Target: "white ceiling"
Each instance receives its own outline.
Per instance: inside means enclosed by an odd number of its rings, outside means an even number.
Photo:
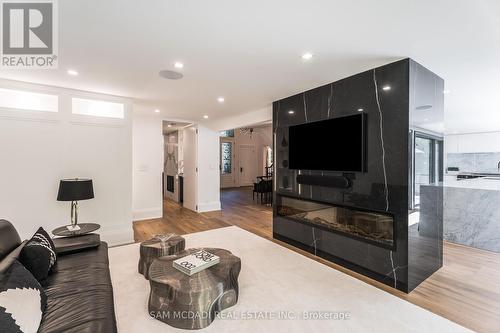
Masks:
[[[0,77],[133,97],[142,105],[142,112],[151,112],[158,107],[165,116],[203,121],[202,115],[207,114],[213,119],[240,114],[261,108],[278,99],[405,57],[411,57],[444,78],[451,93],[446,96],[446,130],[465,132],[500,130],[500,1],[411,0],[308,1],[282,0],[224,1],[162,0],[133,1],[129,0],[59,0],[60,17],[59,70],[18,71],[0,71]],[[169,81],[159,78],[158,71],[173,68],[174,61],[182,61],[184,78],[178,81]],[[316,54],[311,62],[304,62],[300,56],[305,50]],[[77,69],[81,74],[76,77],[65,74],[68,68]],[[225,104],[217,103],[217,96],[225,96]]]

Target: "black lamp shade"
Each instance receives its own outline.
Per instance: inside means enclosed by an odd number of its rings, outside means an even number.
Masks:
[[[64,179],[60,180],[59,189],[57,199],[59,201],[74,201],[85,200],[94,198],[93,184],[91,179]]]

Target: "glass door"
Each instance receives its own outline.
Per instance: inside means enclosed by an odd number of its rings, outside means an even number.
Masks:
[[[420,185],[429,185],[432,180],[432,174],[434,169],[432,163],[432,139],[417,136],[415,137],[414,180],[414,203],[415,207],[420,206]]]
[[[442,138],[437,137],[423,133],[417,132],[413,132],[413,149],[412,153],[413,157],[412,174],[412,179],[413,181],[411,185],[412,191],[411,205],[410,209],[418,209],[420,205],[420,187],[423,185],[427,185],[442,181],[443,177],[443,142]]]

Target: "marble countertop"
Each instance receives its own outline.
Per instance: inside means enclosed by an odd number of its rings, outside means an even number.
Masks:
[[[483,178],[466,179],[460,180],[446,180],[444,184],[445,187],[463,188],[474,189],[489,190],[500,191],[500,177],[485,177]],[[497,179],[490,179],[495,178]]]

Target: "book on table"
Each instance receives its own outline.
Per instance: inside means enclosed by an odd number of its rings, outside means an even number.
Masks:
[[[220,259],[219,257],[215,255],[204,250],[199,250],[199,251],[173,261],[173,267],[186,274],[190,276],[203,270],[219,263]]]

